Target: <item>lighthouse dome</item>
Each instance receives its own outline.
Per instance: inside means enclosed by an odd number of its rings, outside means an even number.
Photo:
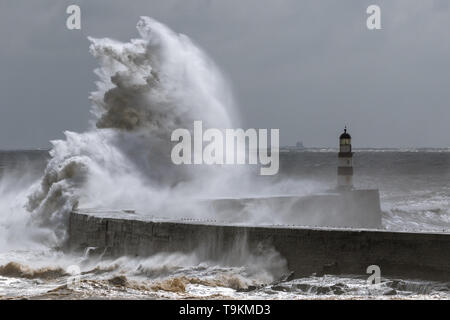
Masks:
[[[347,133],[347,129],[345,127],[344,131],[345,132],[340,135],[340,139],[351,139],[351,138],[350,134]]]

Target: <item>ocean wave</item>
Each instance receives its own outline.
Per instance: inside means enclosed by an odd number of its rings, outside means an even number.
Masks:
[[[0,276],[30,279],[56,279],[67,275],[67,273],[64,269],[57,267],[46,267],[42,268],[34,269],[28,266],[15,262],[9,262],[9,263],[0,267]]]

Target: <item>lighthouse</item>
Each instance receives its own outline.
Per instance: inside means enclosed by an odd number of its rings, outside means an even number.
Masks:
[[[347,127],[345,127],[344,132],[340,135],[339,140],[338,168],[338,178],[337,185],[338,189],[343,190],[351,190],[353,187],[353,173],[352,158],[353,154],[351,144],[351,136],[347,131]]]

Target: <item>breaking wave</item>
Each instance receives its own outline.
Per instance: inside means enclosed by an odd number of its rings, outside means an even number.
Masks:
[[[93,120],[91,129],[84,133],[65,132],[66,139],[52,142],[51,158],[42,179],[28,198],[27,209],[32,212],[35,224],[53,228],[57,239],[65,240],[68,213],[80,203],[84,206],[117,208],[123,207],[144,208],[146,212],[157,210],[166,203],[176,203],[179,196],[185,198],[191,194],[204,194],[215,185],[220,185],[215,178],[226,179],[224,171],[173,165],[170,159],[170,135],[175,128],[191,128],[194,120],[202,120],[207,127],[222,128],[233,127],[234,102],[230,89],[216,66],[187,36],[175,33],[160,23],[148,17],[142,17],[136,26],[141,37],[125,43],[110,39],[91,39],[90,51],[98,60],[101,66],[94,71],[98,77],[97,90],[91,94]]]
[[[237,128],[233,95],[223,76],[211,59],[185,35],[175,33],[162,24],[148,17],[141,17],[137,25],[140,38],[122,42],[106,38],[100,39],[90,38],[90,52],[98,61],[96,89],[90,96],[92,119],[88,131],[80,133],[66,131],[64,140],[53,141],[49,160],[42,175],[22,181],[16,181],[16,174],[11,173],[8,179],[2,178],[0,186],[9,198],[0,205],[14,204],[14,208],[0,208],[11,215],[3,214],[0,227],[3,232],[0,236],[5,249],[0,256],[0,277],[15,278],[24,281],[51,281],[56,285],[48,294],[71,294],[69,288],[59,285],[68,276],[65,271],[70,265],[82,266],[83,283],[90,285],[97,281],[107,285],[129,287],[135,284],[133,277],[153,279],[149,288],[153,291],[183,292],[186,285],[199,279],[198,271],[205,265],[205,274],[210,274],[207,283],[240,289],[250,285],[270,283],[287,272],[285,260],[271,248],[259,254],[246,253],[244,242],[237,251],[225,254],[221,261],[205,261],[195,253],[183,254],[157,255],[143,259],[124,257],[115,261],[96,260],[90,257],[75,257],[63,254],[59,249],[67,238],[68,215],[77,206],[99,208],[132,209],[144,214],[172,217],[200,216],[204,218],[207,213],[200,210],[196,203],[201,199],[251,191],[254,186],[243,176],[250,173],[244,166],[231,167],[213,166],[175,166],[171,160],[171,133],[178,128],[192,129],[194,120],[201,120],[205,128]],[[44,252],[39,262],[35,262],[35,255]],[[11,251],[12,243],[17,244],[18,251]]]
[[[57,267],[53,267],[34,269],[22,264],[15,262],[11,262],[5,265],[0,266],[0,276],[20,278],[33,279],[37,278],[46,279],[55,279],[67,275],[66,271],[64,269]]]

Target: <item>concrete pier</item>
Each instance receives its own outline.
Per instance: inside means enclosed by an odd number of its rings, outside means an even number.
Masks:
[[[372,190],[342,190],[338,192],[335,191],[305,196],[286,196],[232,199],[217,199],[204,202],[207,212],[212,212],[219,220],[234,223],[242,223],[248,221],[253,221],[252,214],[258,214],[259,211],[270,210],[270,214],[275,222],[281,221],[285,224],[290,224],[308,226],[344,227],[365,228],[381,228],[381,212],[379,191],[375,189]],[[277,219],[280,214],[283,219]]]
[[[196,252],[201,259],[214,260],[240,246],[245,246],[252,252],[257,253],[271,247],[279,252],[282,258],[286,259],[289,270],[293,272],[294,277],[308,276],[314,274],[345,274],[366,275],[366,270],[369,265],[379,265],[382,276],[450,281],[450,233],[423,233],[393,232],[378,230],[297,227],[291,226],[252,226],[219,224],[205,221],[179,221],[147,219],[137,214],[108,211],[75,211],[70,214],[69,245],[72,250],[84,250],[88,247],[96,247],[98,251],[114,256],[124,255],[133,256],[146,256],[161,252]]]

